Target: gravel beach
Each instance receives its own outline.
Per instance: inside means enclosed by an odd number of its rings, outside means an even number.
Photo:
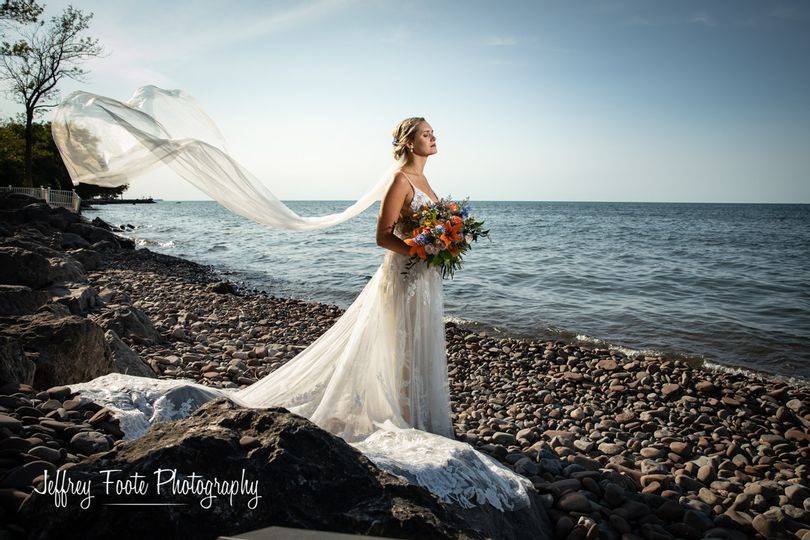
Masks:
[[[558,539],[611,538],[799,538],[810,540],[810,406],[810,387],[802,381],[788,381],[754,373],[710,369],[655,357],[628,357],[618,350],[591,348],[566,343],[488,335],[448,321],[445,326],[455,435],[531,479],[548,510]],[[288,361],[330,327],[343,312],[338,306],[278,297],[232,284],[210,267],[149,250],[96,245],[68,248],[84,264],[86,283],[63,294],[65,310],[51,315],[88,319],[107,331],[118,329],[115,339],[105,334],[98,338],[135,353],[151,375],[161,378],[188,378],[213,387],[236,388],[254,383]],[[119,445],[122,434],[106,409],[80,404],[65,388],[34,389],[34,385],[5,383],[0,391],[0,506],[9,523],[6,533],[23,532],[24,524],[14,523],[13,513],[43,470],[71,466],[87,455]],[[2,333],[7,339],[24,330],[14,315],[4,314]],[[7,235],[0,246],[8,258],[22,256],[19,245]],[[122,353],[111,359],[123,363]],[[44,307],[36,315],[49,316]]]

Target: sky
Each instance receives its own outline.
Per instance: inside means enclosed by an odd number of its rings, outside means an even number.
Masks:
[[[87,35],[98,38],[107,55],[82,64],[90,72],[84,82],[64,80],[60,98],[80,89],[126,101],[138,87],[150,84],[169,89],[180,88],[194,96],[222,130],[231,154],[282,200],[355,199],[366,191],[391,162],[391,132],[399,120],[424,115],[435,131],[438,153],[429,158],[424,172],[436,194],[478,200],[810,203],[810,1],[744,1],[466,2],[365,0],[184,2],[86,0],[71,4],[94,15]],[[145,178],[131,184],[126,197],[150,196],[172,200],[204,200],[210,198],[180,178]],[[20,112],[21,106],[2,95],[0,113],[3,119]],[[69,2],[49,1],[44,15],[57,15]]]

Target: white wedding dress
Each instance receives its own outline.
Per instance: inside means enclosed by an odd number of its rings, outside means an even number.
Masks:
[[[426,488],[441,499],[467,508],[488,504],[500,510],[517,510],[530,506],[531,482],[467,443],[455,440],[451,418],[443,313],[442,278],[437,270],[420,263],[402,275],[409,257],[387,250],[383,261],[352,304],[332,326],[293,359],[255,383],[241,390],[215,389],[187,380],[145,378],[115,373],[69,387],[87,398],[109,407],[119,419],[127,440],[141,436],[153,423],[183,418],[210,399],[225,396],[241,406],[262,408],[280,406],[306,418],[357,448],[379,467]],[[75,184],[81,182],[112,186],[128,183],[156,167],[172,171],[236,213],[265,224],[295,230],[324,228],[354,217],[384,195],[402,161],[393,163],[378,181],[357,202],[338,214],[308,217],[295,214],[227,153],[223,137],[192,97],[181,91],[142,86],[127,103],[85,92],[73,92],[61,103],[52,123],[53,137]],[[427,195],[415,187],[411,208],[431,202]],[[393,232],[402,239],[401,229]]]

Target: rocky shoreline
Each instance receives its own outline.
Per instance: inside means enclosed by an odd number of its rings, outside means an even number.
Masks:
[[[447,322],[446,335],[455,435],[531,479],[552,522],[549,538],[591,538],[810,538],[810,495],[807,466],[810,461],[810,390],[804,385],[759,374],[718,371],[655,357],[627,357],[621,351],[577,346],[565,342],[495,337]],[[234,388],[249,385],[284,364],[324,332],[344,311],[337,306],[278,297],[234,286],[209,267],[135,247],[102,220],[86,223],[76,217],[18,197],[0,198],[0,352],[3,356],[0,393],[0,506],[7,535],[23,535],[27,524],[16,520],[17,512],[43,470],[75,467],[99,452],[115,451],[122,445],[120,429],[107,410],[76,398],[64,386],[115,371],[164,378],[188,378],[211,387]],[[94,359],[79,365],[75,357]]]

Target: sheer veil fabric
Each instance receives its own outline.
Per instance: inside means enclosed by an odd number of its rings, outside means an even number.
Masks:
[[[228,154],[225,140],[217,127],[192,96],[180,89],[168,90],[149,85],[140,88],[125,102],[79,90],[68,95],[59,106],[52,122],[52,135],[74,184],[84,183],[113,187],[136,181],[144,175],[161,169],[175,173],[233,212],[270,227],[293,230],[312,230],[330,227],[356,216],[384,196],[395,172],[405,162],[394,160],[376,182],[355,202],[341,212],[315,217],[300,216],[278,199],[266,186]]]
[[[379,267],[350,306],[332,326],[293,359],[255,383],[240,390],[214,389],[185,380],[160,380],[113,374],[70,387],[116,411],[129,438],[136,437],[154,422],[183,418],[208,399],[222,395],[245,407],[283,407],[310,420],[354,446],[382,468],[427,488],[443,500],[469,507],[487,503],[503,511],[529,507],[529,481],[468,444],[454,439],[451,417],[444,323],[442,278],[436,269],[417,264],[407,277],[401,276],[409,257],[387,250]],[[405,161],[394,161],[366,193],[340,213],[312,217],[300,216],[275,197],[262,183],[228,154],[226,144],[216,125],[188,93],[144,85],[126,103],[86,92],[75,92],[64,98],[52,123],[53,136],[73,181],[112,187],[133,181],[156,168],[167,167],[237,214],[272,227],[299,230],[323,229],[354,217],[384,196],[396,171]],[[415,187],[412,209],[431,200]]]

